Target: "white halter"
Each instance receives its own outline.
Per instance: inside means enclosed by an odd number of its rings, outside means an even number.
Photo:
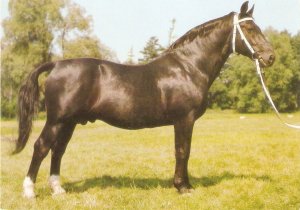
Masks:
[[[255,52],[254,50],[246,38],[239,24],[239,23],[250,20],[254,21],[254,19],[250,17],[244,18],[239,20],[238,18],[238,14],[236,13],[235,13],[233,21],[233,26],[234,26],[233,30],[232,45],[232,49],[234,54],[236,52],[235,47],[236,37],[237,31],[237,29],[240,34],[242,41],[244,41],[246,45],[253,55]]]
[[[248,41],[243,32],[239,24],[239,23],[250,20],[254,21],[255,20],[251,17],[244,18],[239,20],[238,18],[238,14],[236,13],[234,14],[233,23],[233,28],[232,45],[232,49],[234,54],[236,52],[235,48],[236,42],[236,37],[237,31],[238,31],[241,37],[241,40],[245,43],[247,47],[253,55],[255,52],[255,51]],[[268,99],[277,116],[286,126],[297,129],[300,129],[300,126],[287,123],[283,120],[273,101],[269,92],[264,82],[263,75],[259,64],[259,60],[256,58],[254,59],[256,66],[257,72],[259,76],[262,86],[266,96]]]

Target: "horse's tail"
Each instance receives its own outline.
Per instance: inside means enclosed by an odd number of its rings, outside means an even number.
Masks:
[[[35,114],[38,111],[39,95],[38,76],[43,72],[51,70],[54,68],[55,64],[54,62],[49,62],[40,66],[36,69],[30,73],[26,80],[21,87],[19,92],[18,105],[18,112],[19,126],[18,137],[15,149],[12,154],[16,154],[22,151],[26,144],[30,135],[32,127],[32,121]]]

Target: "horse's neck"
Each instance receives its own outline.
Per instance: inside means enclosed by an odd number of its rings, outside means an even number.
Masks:
[[[231,48],[231,43],[232,29],[230,26],[230,22],[226,24],[222,24],[222,27],[217,27],[206,37],[198,37],[188,44],[180,49],[178,49],[178,55],[185,58],[184,60],[191,64],[197,69],[208,76],[210,85],[219,74],[220,71],[223,66],[231,53],[232,49]]]

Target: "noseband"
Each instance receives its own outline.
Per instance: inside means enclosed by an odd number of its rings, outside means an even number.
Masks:
[[[252,54],[252,58],[254,59],[256,66],[257,72],[259,76],[265,94],[269,101],[277,116],[286,126],[297,129],[300,129],[300,125],[296,125],[290,124],[284,121],[281,116],[273,101],[269,92],[264,82],[264,79],[262,71],[259,64],[259,60],[256,58],[254,58],[255,51],[245,36],[240,26],[240,23],[246,21],[250,21],[250,20],[254,21],[255,20],[251,17],[244,18],[239,20],[238,18],[238,14],[236,13],[234,14],[233,23],[233,30],[232,43],[232,47],[233,53],[236,53],[236,35],[238,31],[240,33],[241,39],[246,45]]]

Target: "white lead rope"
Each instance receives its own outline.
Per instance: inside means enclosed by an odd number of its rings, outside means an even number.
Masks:
[[[255,59],[255,61],[257,72],[259,76],[262,86],[266,96],[268,99],[277,116],[282,122],[283,123],[287,126],[292,128],[299,129],[300,129],[300,125],[296,125],[290,124],[284,121],[281,116],[273,101],[269,92],[264,82],[264,81],[261,69],[260,68],[258,59]]]
[[[252,54],[256,53],[246,38],[239,24],[241,22],[245,21],[250,20],[254,21],[254,19],[250,17],[244,18],[239,20],[238,18],[238,14],[235,14],[234,17],[233,25],[234,25],[233,31],[232,46],[233,53],[237,52],[236,51],[235,48],[235,44],[237,31],[239,32],[242,40],[246,45]],[[264,82],[263,75],[259,64],[259,60],[257,59],[255,59],[256,68],[264,91],[266,96],[268,99],[277,116],[280,120],[282,123],[291,128],[300,129],[300,125],[296,125],[290,124],[284,121],[281,116],[273,101],[269,92]]]

